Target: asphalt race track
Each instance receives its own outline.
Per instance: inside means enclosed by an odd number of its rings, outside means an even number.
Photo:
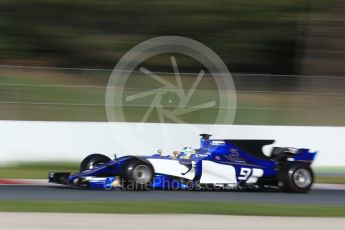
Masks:
[[[57,201],[61,200],[90,201],[210,201],[233,202],[266,203],[293,204],[311,204],[334,205],[345,205],[345,190],[313,189],[309,194],[301,194],[283,193],[278,190],[260,191],[116,191],[90,190],[60,186],[54,186],[6,185],[0,186],[0,200],[53,200]]]

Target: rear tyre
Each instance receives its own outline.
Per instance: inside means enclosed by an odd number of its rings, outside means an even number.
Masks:
[[[81,172],[92,169],[98,166],[108,162],[112,160],[108,157],[104,155],[100,154],[92,154],[88,156],[81,162],[80,168],[80,172]]]
[[[309,165],[301,163],[292,163],[290,164],[286,164],[282,166],[278,174],[278,186],[283,190],[287,192],[300,193],[305,193],[309,192],[314,180],[314,177],[313,172]]]
[[[153,182],[154,172],[153,167],[149,163],[139,160],[135,160],[126,165],[124,171],[124,188],[127,190],[150,190]]]

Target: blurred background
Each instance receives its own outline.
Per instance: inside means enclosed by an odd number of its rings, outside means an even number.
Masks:
[[[184,36],[195,39],[208,46],[222,58],[233,75],[238,94],[238,107],[235,124],[281,125],[309,125],[344,126],[345,97],[345,41],[344,1],[338,0],[323,1],[319,0],[270,0],[264,1],[246,0],[208,1],[210,0],[170,1],[129,1],[125,0],[105,1],[29,0],[25,1],[9,0],[0,0],[0,120],[102,121],[106,120],[104,101],[105,86],[116,63],[127,51],[140,42],[156,36],[171,35]],[[172,72],[170,63],[155,59],[147,63],[147,67],[152,71],[168,72]],[[180,61],[178,66],[185,72],[196,72],[200,70],[194,62]],[[204,119],[188,119],[192,123],[211,123]],[[129,116],[129,121],[138,121],[139,118]],[[139,104],[132,112],[140,111]]]

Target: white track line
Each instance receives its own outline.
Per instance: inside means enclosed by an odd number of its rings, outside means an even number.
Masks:
[[[59,229],[70,230],[118,229],[128,230],[139,229],[161,230],[162,229],[168,230],[183,229],[193,230],[194,229],[200,230],[209,229],[225,230],[232,229],[244,230],[248,229],[263,230],[289,230],[294,229],[313,230],[330,229],[335,230],[342,229],[345,225],[345,218],[321,218],[299,217],[272,217],[250,216],[205,215],[201,215],[169,214],[165,215],[159,214],[144,215],[130,214],[74,214],[52,213],[0,213],[0,229],[13,230],[27,230],[46,229],[55,230]]]

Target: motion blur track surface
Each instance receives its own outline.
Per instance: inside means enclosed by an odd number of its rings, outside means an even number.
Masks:
[[[262,203],[293,204],[310,204],[333,205],[345,205],[345,190],[313,189],[309,194],[300,194],[284,193],[278,190],[258,191],[145,191],[116,191],[90,190],[60,186],[46,186],[6,185],[0,187],[0,200],[47,200],[58,201],[62,200],[87,201],[206,201]]]

